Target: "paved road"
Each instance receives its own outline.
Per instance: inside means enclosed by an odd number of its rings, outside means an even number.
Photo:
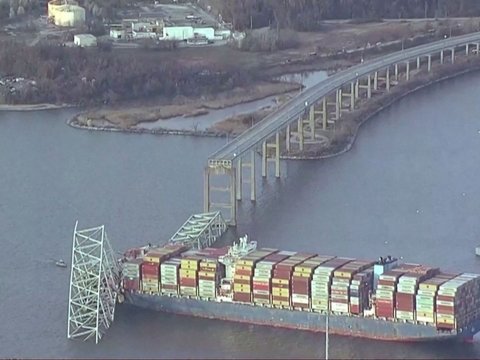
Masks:
[[[344,84],[352,82],[375,71],[381,70],[400,62],[413,59],[419,56],[425,56],[442,50],[443,49],[474,43],[480,42],[480,33],[474,33],[450,38],[398,52],[375,59],[366,62],[337,73],[295,97],[281,106],[278,110],[264,118],[263,120],[247,130],[241,135],[221,148],[209,157],[209,160],[224,160],[231,161],[243,154],[254,146],[274,135],[277,131],[284,128],[290,123],[298,119],[299,115],[305,112],[306,108],[305,104],[311,104],[337,89]]]

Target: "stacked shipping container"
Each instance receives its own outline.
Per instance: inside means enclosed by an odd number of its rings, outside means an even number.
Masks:
[[[431,278],[421,282],[417,291],[416,298],[416,320],[423,323],[434,324],[436,323],[436,296],[440,285],[453,278],[456,275],[443,274],[439,274]]]
[[[443,283],[439,288],[436,299],[437,303],[437,328],[450,330],[460,328],[467,324],[472,320],[478,317],[480,300],[478,295],[480,291],[480,275],[465,273]]]
[[[141,292],[141,269],[142,259],[133,259],[128,261],[123,264],[123,285],[124,289],[135,292]]]
[[[350,284],[354,275],[359,272],[373,265],[374,261],[367,261],[353,260],[335,270],[333,280],[332,279],[330,302],[331,310],[336,313],[345,314],[350,313],[350,300],[349,298]]]
[[[252,302],[252,290],[254,270],[256,263],[267,256],[277,252],[279,250],[273,249],[260,249],[253,252],[237,261],[235,265],[234,285],[233,292],[233,300],[241,302]]]
[[[262,260],[257,263],[255,267],[253,281],[253,302],[256,304],[271,304],[272,282],[272,275],[273,267],[279,262],[289,257],[288,252],[282,251],[280,252],[271,254],[266,257]]]
[[[300,254],[272,249],[259,249],[235,262],[233,285],[233,300],[293,309],[360,315],[369,307],[370,295],[373,291],[373,262],[309,254]],[[440,274],[438,269],[415,264],[401,264],[379,276],[377,288],[374,294],[376,317],[426,323],[448,330],[459,329],[480,316],[480,275],[474,274]],[[216,298],[221,279],[225,276],[225,268],[218,260],[219,256],[227,254],[228,249],[205,249],[201,251],[186,251],[184,247],[171,245],[158,249],[152,249],[140,259],[129,259],[123,263],[123,288],[128,291],[170,295],[193,296],[211,300]]]
[[[353,259],[341,258],[333,258],[323,263],[314,270],[311,283],[311,306],[313,311],[330,311],[330,287],[334,270],[344,265]]]

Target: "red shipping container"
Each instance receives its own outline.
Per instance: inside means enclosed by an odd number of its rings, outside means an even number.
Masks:
[[[248,270],[242,269],[235,269],[235,275],[252,276],[253,274],[253,269]]]
[[[197,282],[198,283],[196,279],[188,278],[180,278],[180,285],[183,286],[188,286],[193,287],[197,286]]]
[[[252,286],[252,280],[250,279],[251,280],[245,279],[235,279],[233,280],[235,284],[240,284]]]
[[[268,285],[261,285],[257,283],[256,285],[254,282],[253,289],[255,290],[270,291],[271,287],[267,284]]]
[[[251,302],[251,295],[250,293],[246,293],[234,292],[233,295],[233,299],[234,301],[245,302]]]
[[[254,302],[256,299],[265,300],[270,300],[270,295],[262,294],[255,294],[254,292],[253,296]]]
[[[455,315],[455,309],[456,308],[443,305],[437,305],[437,312],[443,314]]]
[[[290,297],[285,297],[272,295],[272,300],[280,301],[284,301],[285,302],[290,301]]]
[[[132,279],[128,278],[124,278],[123,281],[123,287],[125,290],[134,291],[140,291],[140,281],[138,278]]]
[[[158,263],[148,262],[143,262],[141,266],[141,269],[142,275],[153,275],[158,277],[159,275],[159,265]]]
[[[455,298],[453,296],[441,295],[437,295],[437,300],[444,301],[449,301],[453,302]]]
[[[161,284],[161,288],[163,289],[174,290],[178,290],[178,285],[166,284]]]

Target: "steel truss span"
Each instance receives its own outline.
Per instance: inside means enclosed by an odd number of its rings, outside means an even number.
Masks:
[[[98,227],[82,230],[77,230],[78,220],[75,225],[73,239],[68,314],[67,338],[72,339],[81,338],[85,340],[94,339],[97,344],[103,335],[113,322],[115,309],[120,281],[120,268],[108,239],[107,234],[103,225]]]

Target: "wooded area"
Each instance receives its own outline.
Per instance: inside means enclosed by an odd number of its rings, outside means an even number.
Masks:
[[[162,61],[156,52],[108,52],[95,49],[72,48],[56,46],[41,45],[29,47],[13,42],[0,43],[0,76],[12,75],[36,81],[36,89],[30,89],[20,94],[8,95],[4,102],[9,103],[63,103],[84,104],[111,103],[119,100],[145,98],[152,96],[198,96],[230,89],[234,87],[247,84],[254,75],[224,63],[216,63],[193,65],[186,65],[173,61]]]
[[[423,18],[446,17],[461,17],[480,16],[480,1],[476,0],[212,0],[211,2],[222,15],[225,21],[231,22],[236,30],[244,30],[250,28],[258,28],[268,26],[277,26],[281,28],[289,28],[302,31],[309,31],[318,30],[321,26],[321,21],[328,19],[370,19],[393,18]]]

